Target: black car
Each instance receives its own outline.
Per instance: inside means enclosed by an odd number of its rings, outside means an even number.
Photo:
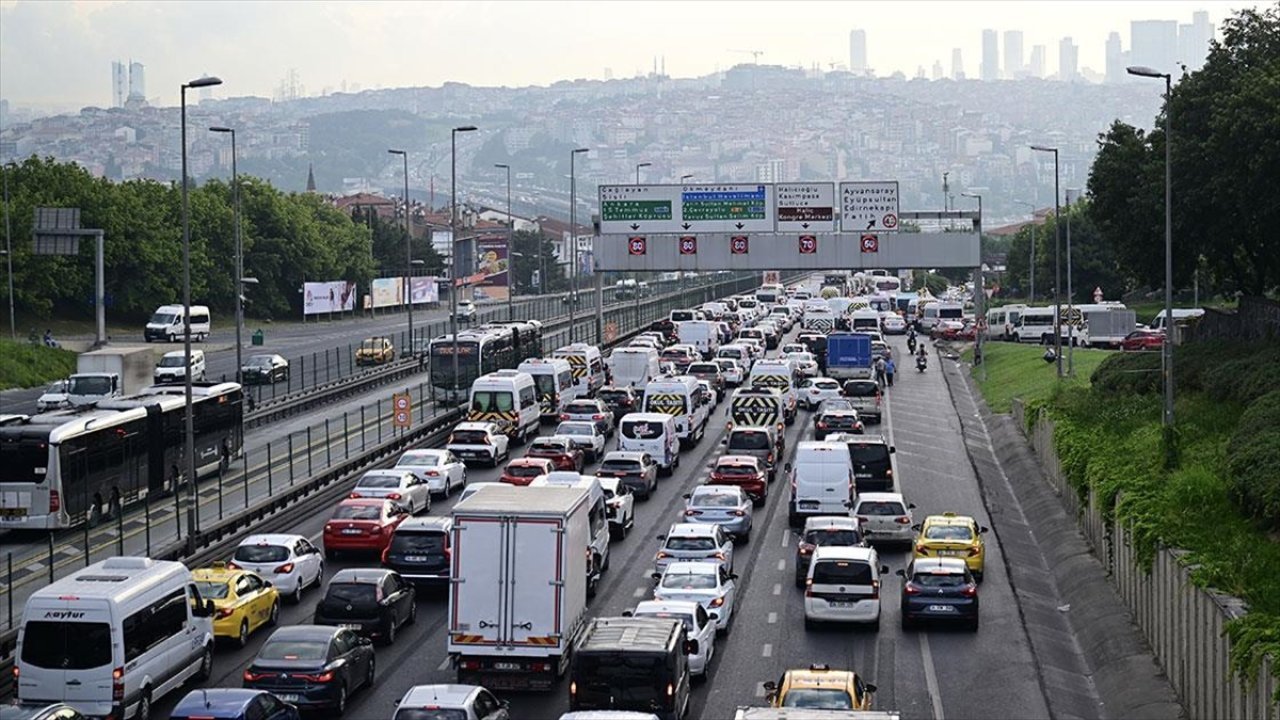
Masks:
[[[849,400],[832,398],[821,402],[814,416],[815,439],[820,441],[825,439],[828,434],[840,432],[858,434],[862,434],[864,429],[857,410]]]
[[[331,709],[337,715],[344,713],[351,693],[374,684],[375,662],[372,641],[346,628],[309,625],[280,627],[264,642],[255,658],[243,674],[243,687],[268,691],[280,699],[302,709]]]
[[[259,384],[272,384],[282,381],[288,381],[290,374],[289,362],[283,357],[277,354],[260,354],[248,357],[241,368],[241,377],[244,385]]]
[[[387,644],[393,643],[399,627],[416,622],[416,595],[413,585],[406,581],[395,571],[377,568],[349,568],[338,571],[329,582],[324,596],[317,605],[314,620],[316,625],[337,626],[353,630],[363,636],[378,639]]]
[[[612,412],[616,422],[624,415],[631,412],[636,412],[639,408],[642,397],[641,393],[630,387],[611,387],[601,388],[597,393],[596,397],[606,405]]]
[[[447,588],[451,573],[450,559],[453,524],[452,517],[436,517],[408,518],[399,525],[394,532],[390,543],[382,558],[383,567],[397,572],[402,579],[418,587]]]
[[[905,577],[901,593],[901,622],[903,629],[908,629],[920,622],[932,620],[962,624],[971,630],[977,630],[979,625],[979,607],[978,584],[968,569],[964,560],[959,558],[946,557],[942,558],[917,558],[904,570],[898,570],[896,574]]]

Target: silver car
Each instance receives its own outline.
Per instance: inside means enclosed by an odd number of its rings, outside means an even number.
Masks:
[[[733,542],[721,526],[698,523],[678,523],[672,525],[666,534],[657,536],[662,543],[660,549],[655,553],[654,572],[659,574],[664,571],[669,564],[680,561],[702,561],[719,562],[732,572],[734,565],[734,554]]]
[[[601,433],[607,438],[613,436],[615,429],[614,416],[613,411],[600,400],[583,398],[570,401],[564,405],[559,416],[560,421],[593,422]]]
[[[752,527],[753,516],[751,499],[740,487],[704,485],[695,488],[692,493],[688,493],[683,496],[687,501],[684,522],[717,524],[738,542],[746,542],[749,538]]]

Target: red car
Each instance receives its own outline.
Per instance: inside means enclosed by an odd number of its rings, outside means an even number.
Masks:
[[[550,460],[554,465],[556,470],[565,470],[581,472],[585,465],[585,455],[582,449],[575,447],[572,441],[568,437],[548,436],[533,440],[526,455],[527,458],[544,458]]]
[[[731,485],[740,487],[752,500],[754,506],[761,507],[767,499],[767,472],[761,467],[759,459],[753,456],[737,455],[723,455],[714,466],[707,484],[714,485]]]
[[[521,486],[528,485],[534,478],[553,472],[556,468],[553,462],[549,459],[541,457],[525,457],[510,461],[504,470],[500,478],[500,482]]]
[[[1165,336],[1163,331],[1157,330],[1135,330],[1126,336],[1121,343],[1121,351],[1146,351],[1162,349]]]
[[[362,551],[380,554],[389,544],[394,531],[405,518],[409,517],[407,510],[394,501],[386,499],[364,498],[347,498],[339,504],[332,517],[326,524],[323,531],[323,544],[326,557],[333,560],[339,551]]]

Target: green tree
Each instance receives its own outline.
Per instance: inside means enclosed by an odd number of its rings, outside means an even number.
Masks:
[[[540,232],[528,231],[516,231],[513,235],[512,244],[515,255],[510,259],[516,288],[531,291],[533,287],[532,277],[535,270],[545,275],[542,282],[541,292],[558,292],[568,288],[563,266],[559,265],[554,246],[549,238]]]

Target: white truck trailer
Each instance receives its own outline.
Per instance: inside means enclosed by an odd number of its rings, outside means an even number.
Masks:
[[[70,376],[67,397],[67,403],[74,406],[89,405],[104,399],[136,394],[152,384],[155,361],[153,351],[144,347],[108,347],[83,353],[78,356],[76,373]]]
[[[480,685],[493,690],[550,690],[569,667],[573,644],[586,620],[591,499],[588,490],[575,487],[524,487],[495,484],[483,488],[453,507],[452,573],[448,617],[448,652],[455,662],[458,683]]]

